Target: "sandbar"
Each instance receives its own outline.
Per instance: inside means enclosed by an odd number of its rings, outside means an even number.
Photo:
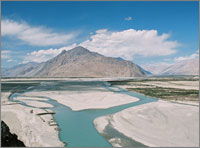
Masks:
[[[94,123],[98,131],[102,134],[104,133],[104,128],[108,125],[115,129],[126,136],[136,141],[148,146],[155,147],[199,147],[199,108],[194,106],[178,104],[160,100],[159,101],[141,105],[129,108],[119,112],[113,115],[103,116],[95,119]]]

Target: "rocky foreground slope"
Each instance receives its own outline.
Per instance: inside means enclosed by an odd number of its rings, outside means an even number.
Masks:
[[[25,147],[24,143],[22,141],[18,140],[18,138],[16,134],[11,134],[10,131],[9,127],[3,122],[5,121],[1,121],[1,146],[4,147]]]

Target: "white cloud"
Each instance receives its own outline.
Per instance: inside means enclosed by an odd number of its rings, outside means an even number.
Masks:
[[[170,55],[176,52],[176,48],[179,46],[179,42],[173,41],[168,40],[170,36],[167,34],[158,35],[158,34],[157,30],[138,30],[130,29],[122,31],[114,32],[109,31],[106,29],[101,29],[103,30],[98,30],[97,29],[96,34],[90,36],[90,39],[80,43],[80,46],[87,48],[92,51],[97,52],[106,56],[117,57],[121,57],[130,60],[136,55],[138,55],[146,57],[153,56],[163,56]]]
[[[130,21],[132,20],[132,17],[128,17],[123,20]]]
[[[2,50],[1,53],[1,58],[7,61],[8,62],[13,62],[18,63],[18,61],[13,59],[14,55],[13,57],[14,54],[13,51],[9,50]]]
[[[100,34],[105,33],[109,30],[105,29],[99,29],[101,30],[96,30],[96,34]]]
[[[3,54],[1,56],[2,59],[9,59],[10,57],[10,56]]]
[[[11,51],[9,50],[2,50],[1,53],[4,54],[11,53]]]
[[[17,61],[16,60],[8,59],[7,62],[13,62],[17,63]]]
[[[9,50],[2,50],[1,53],[1,58],[4,59],[10,59],[12,57],[10,55],[11,51]]]
[[[51,30],[40,26],[34,27],[24,22],[17,22],[12,20],[6,19],[4,21],[3,19],[1,23],[2,31],[2,36],[12,36],[25,42],[31,45],[39,46],[43,46],[58,45],[65,44],[75,37],[75,34],[70,34],[56,33]]]
[[[177,62],[188,60],[198,58],[199,57],[199,53],[198,52],[191,55],[187,56],[182,56],[174,58],[174,61]]]
[[[60,48],[56,49],[51,48],[46,50],[42,50],[34,51],[30,53],[27,54],[24,58],[22,63],[34,62],[38,62],[38,63],[46,61],[56,56],[62,52],[64,50],[69,50],[77,46],[78,45],[74,44],[73,45]]]
[[[89,40],[84,41],[78,45],[82,46],[94,52],[97,52],[106,56],[115,57],[121,57],[125,59],[132,60],[133,57],[137,55],[149,57],[150,56],[164,56],[172,54],[176,52],[176,48],[179,44],[175,41],[168,41],[169,35],[167,34],[158,35],[157,31],[155,30],[137,30],[131,29],[117,32],[113,32],[109,31],[106,29],[101,29],[96,31],[96,34],[91,35]],[[23,63],[34,61],[35,62],[43,62],[50,59],[54,57],[64,50],[68,50],[73,48],[77,46],[76,44],[72,44],[74,45],[64,47],[57,49],[51,49],[35,51],[27,54],[28,55],[24,58]]]

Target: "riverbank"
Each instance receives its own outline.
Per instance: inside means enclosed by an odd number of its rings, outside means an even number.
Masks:
[[[115,114],[106,116],[100,117],[94,120],[95,126],[99,132],[103,135],[108,125],[126,136],[130,138],[148,146],[155,147],[197,147],[199,144],[199,108],[197,107],[187,105],[183,105],[166,101],[159,101],[146,104],[129,108]],[[118,145],[120,145],[120,141],[118,141]]]
[[[52,114],[53,113],[47,113],[50,111],[31,107],[27,107],[17,103],[9,101],[8,98],[9,97],[11,93],[9,92],[2,92],[1,95],[1,120],[2,120],[7,124],[10,129],[10,133],[15,133],[18,137],[19,140],[23,141],[26,146],[29,147],[62,147],[65,145],[59,140],[58,133],[58,126],[55,124],[51,124],[54,120]],[[40,104],[44,107],[44,103]],[[46,113],[48,114],[43,115],[41,114]],[[36,105],[40,103],[38,101]]]
[[[191,104],[199,106],[199,79],[196,77],[190,77],[187,76],[183,77],[159,77],[155,78],[135,79],[129,80],[111,81],[108,82],[113,86],[116,86],[124,89],[146,95],[146,96],[155,97],[162,100],[171,101],[191,105]]]
[[[12,98],[17,101],[27,104],[25,106],[20,104],[17,102],[12,102],[8,100],[10,93],[8,92],[2,92],[2,119],[10,128],[12,133],[16,133],[19,139],[24,142],[26,146],[30,147],[45,146],[54,146],[59,147],[65,145],[59,141],[61,140],[58,137],[58,128],[57,124],[53,122],[53,118],[52,114],[45,114],[50,111],[44,108],[51,108],[53,107],[51,103],[49,105],[48,100],[51,99],[56,101],[59,103],[69,107],[73,110],[72,112],[68,111],[67,112],[67,108],[63,108],[65,112],[72,114],[76,114],[76,112],[73,113],[73,111],[80,111],[90,109],[103,109],[100,112],[108,108],[131,103],[136,102],[139,100],[138,98],[122,94],[117,92],[117,88],[114,93],[107,89],[105,82],[84,82],[84,85],[80,82],[74,82],[70,83],[67,81],[56,83],[58,82],[53,82],[45,81],[37,82],[38,87],[31,85],[37,83],[34,81],[22,83],[18,86],[18,82],[14,81],[4,82],[4,90],[9,90],[14,87],[18,87],[15,92],[20,92],[27,89],[28,91],[20,95],[14,95]],[[87,127],[92,131],[91,135],[95,134],[102,141],[97,145],[109,145],[106,140],[97,133],[96,134],[96,129],[92,126],[93,120],[91,120],[91,127]],[[69,133],[67,137],[71,137],[71,133],[76,131],[69,132],[68,128],[64,128],[62,124],[62,128],[61,135],[64,130],[67,129]],[[65,122],[64,126],[71,123],[74,119],[71,121],[70,117],[68,117]],[[81,147],[81,143],[86,144],[86,143],[81,141],[79,141],[85,138],[78,139]],[[53,116],[58,118],[63,113],[59,111],[59,115]],[[68,142],[67,138],[62,141]],[[57,122],[59,125],[64,123],[59,123],[59,119]],[[86,122],[90,121],[89,118]],[[76,123],[72,123],[73,126]],[[86,114],[83,112],[84,116]],[[87,144],[90,145],[90,142]]]
[[[12,99],[20,102],[26,106],[24,106],[16,102],[10,102],[7,100],[2,100],[4,116],[3,118],[13,127],[16,134],[21,136],[22,141],[26,141],[25,145],[50,146],[64,145],[60,140],[67,142],[68,146],[84,146],[88,147],[99,146],[110,146],[110,142],[114,146],[142,146],[138,142],[144,142],[144,145],[154,145],[154,140],[160,141],[160,139],[154,139],[150,142],[146,141],[144,136],[145,130],[139,129],[138,133],[142,135],[138,139],[134,137],[136,135],[128,135],[129,132],[133,133],[138,131],[132,131],[131,123],[134,125],[136,120],[136,124],[145,123],[141,126],[148,127],[152,122],[152,127],[165,125],[166,129],[164,133],[171,129],[175,128],[173,124],[176,123],[180,124],[185,122],[190,119],[184,117],[185,111],[187,110],[192,113],[191,109],[183,107],[178,107],[179,111],[177,113],[176,107],[169,106],[163,110],[162,107],[158,108],[159,104],[153,106],[154,109],[148,106],[150,102],[155,102],[157,99],[144,96],[136,93],[130,92],[120,88],[122,86],[114,87],[110,86],[108,82],[102,81],[51,81],[47,80],[41,81],[32,80],[30,81],[20,81],[20,84],[16,81],[3,82],[3,86],[4,90],[3,94],[8,97],[10,94],[4,91],[12,90],[16,92],[22,92],[26,90],[23,94],[17,95],[13,95]],[[123,112],[129,108],[135,110],[137,110],[139,106],[147,106],[147,108],[143,114],[138,116],[139,111],[135,113]],[[56,121],[61,129],[59,133],[60,141],[58,137],[57,125],[53,120],[53,112],[49,113],[50,109],[55,111],[54,117]],[[194,131],[189,128],[185,129],[184,130],[181,124],[179,132],[186,132],[186,136],[188,136],[188,131]],[[152,135],[150,136],[158,134],[160,129],[147,132]],[[197,123],[192,114],[191,122],[187,123],[193,126],[193,122]],[[167,116],[166,125],[161,121]],[[103,136],[98,133],[94,127],[93,121],[98,130]],[[148,120],[140,120],[139,117],[143,117]],[[188,141],[182,136],[182,140]],[[113,119],[114,116],[120,114],[120,115]],[[99,116],[102,120],[98,122]],[[148,134],[146,139],[150,139]],[[153,122],[157,120],[157,124]],[[169,133],[167,136],[174,133]],[[162,142],[162,133],[161,135],[161,140]],[[134,120],[131,119],[135,116]],[[15,125],[12,124],[16,121]]]
[[[28,97],[35,96],[43,96],[51,98],[64,105],[69,107],[74,111],[78,111],[88,109],[106,109],[112,107],[130,103],[135,102],[139,100],[138,98],[122,94],[118,93],[111,92],[106,90],[102,88],[101,92],[95,91],[87,92],[89,91],[41,91],[27,92],[23,94]],[[17,100],[21,98],[21,96],[16,98]]]

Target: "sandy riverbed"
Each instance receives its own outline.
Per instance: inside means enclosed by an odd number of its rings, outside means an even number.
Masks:
[[[1,93],[1,100],[2,104],[1,109],[1,119],[9,126],[11,133],[16,133],[14,134],[18,135],[18,139],[24,142],[24,144],[28,147],[53,147],[51,146],[58,147],[62,147],[65,145],[59,140],[58,135],[58,129],[57,125],[49,126],[50,121],[52,124],[53,120],[53,116],[51,114],[41,115],[36,115],[39,113],[44,113],[48,112],[42,109],[41,109],[26,107],[22,105],[18,104],[8,101],[8,96],[11,94],[8,92],[4,93]],[[38,105],[40,102],[36,104]],[[41,105],[45,106],[44,104]]]
[[[34,107],[45,108],[49,107],[47,108],[52,108],[53,106],[53,105],[43,102],[39,102],[45,100],[46,100],[48,99],[42,98],[30,97],[24,96],[20,96],[18,97],[14,97],[14,100],[17,100],[22,101],[28,105]]]
[[[127,109],[115,114],[112,116],[108,116],[97,118],[94,122],[99,132],[103,133],[104,129],[110,121],[112,127],[127,136],[146,145],[151,146],[198,146],[199,119],[198,118],[199,114],[198,107],[176,104],[164,101],[160,101],[151,103]],[[43,110],[25,107],[19,104],[14,104],[6,100],[9,94],[4,92],[2,110],[2,118],[11,129],[11,131],[19,135],[19,139],[23,141],[26,146],[63,146],[64,144],[59,141],[58,132],[54,129],[58,126],[50,126],[48,122],[52,121],[53,118],[51,114],[47,115],[39,116],[35,114],[46,112]],[[30,105],[44,107],[52,107],[48,104],[43,102],[36,102],[37,99],[45,100],[45,98],[37,98],[40,97],[49,97],[71,108],[72,110],[77,111],[87,109],[103,109],[115,106],[135,102],[139,99],[127,95],[111,92],[100,87],[99,91],[80,91],[76,90],[70,91],[36,91],[23,93],[27,97],[20,96],[14,99],[22,100]],[[120,141],[120,139],[110,139],[114,140],[115,146],[121,146],[115,141]],[[43,82],[47,85],[51,85],[45,83],[52,83],[50,82]],[[30,101],[29,99],[34,100],[36,101]],[[115,91],[118,91],[117,87]],[[33,109],[33,113],[30,112]]]
[[[138,101],[139,99],[134,97],[122,94],[107,91],[97,92],[99,91],[95,91],[87,92],[89,91],[83,92],[77,91],[73,92],[65,91],[42,91],[38,92],[28,92],[24,93],[24,95],[29,96],[44,96],[49,97],[59,102],[60,103],[69,107],[73,110],[76,111],[87,109],[103,109],[124,104],[126,104]]]
[[[43,147],[50,146],[64,146],[64,144],[59,140],[58,135],[57,126],[50,126],[49,123],[53,120],[53,116],[49,114],[47,115],[42,115],[38,116],[37,114],[46,112],[45,110],[36,108],[28,107],[12,102],[8,101],[8,97],[10,93],[3,92],[2,95],[2,112],[1,110],[2,119],[9,127],[12,133],[18,134],[20,140],[23,141],[26,146],[30,147],[35,147],[39,146]],[[13,99],[20,100],[34,107],[53,107],[49,104],[44,102],[40,102],[36,100],[46,100],[46,98],[41,97],[49,97],[57,101],[62,104],[72,108],[72,110],[77,111],[87,109],[102,109],[124,104],[135,102],[139,100],[138,98],[131,97],[127,95],[120,94],[108,91],[103,88],[99,88],[100,91],[45,91],[39,91],[25,92],[22,96],[18,96]]]
[[[148,146],[158,147],[195,147],[199,146],[199,108],[197,107],[172,103],[165,101],[157,101],[159,102],[154,102],[126,109],[113,115],[105,116],[95,119],[94,123],[98,131],[103,134],[105,127],[108,125],[119,131],[119,132],[124,134],[124,135],[133,139]]]

